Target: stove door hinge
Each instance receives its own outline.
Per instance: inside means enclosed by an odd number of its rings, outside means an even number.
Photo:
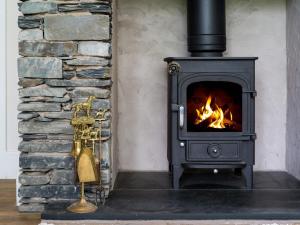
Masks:
[[[174,75],[179,73],[181,69],[181,67],[179,63],[174,61],[173,61],[169,63],[168,66],[168,71],[169,75]]]
[[[243,91],[243,93],[249,93],[253,99],[254,98],[257,96],[257,91],[255,90],[252,90],[248,91]]]
[[[178,112],[179,110],[180,105],[175,104],[171,104],[171,110],[174,112]]]
[[[257,139],[257,137],[256,133],[249,133],[241,135],[244,136],[249,136],[252,141],[253,139],[253,141]]]

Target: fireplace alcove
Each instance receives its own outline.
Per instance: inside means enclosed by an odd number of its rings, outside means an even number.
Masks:
[[[223,219],[250,219],[281,219],[292,218],[296,219],[300,218],[298,205],[294,202],[299,198],[299,183],[295,178],[284,172],[258,172],[254,173],[254,190],[250,192],[238,189],[244,185],[238,177],[225,169],[214,175],[211,167],[206,174],[199,174],[192,170],[185,173],[182,178],[183,190],[177,193],[172,190],[172,185],[169,174],[165,172],[146,173],[140,172],[127,173],[120,171],[113,191],[105,206],[101,207],[97,213],[90,215],[77,215],[65,213],[63,204],[59,205],[59,209],[49,210],[45,211],[41,218],[46,220],[57,219],[67,220],[86,219],[106,219],[110,220],[119,219]],[[120,119],[123,126],[122,130],[124,137],[120,142],[120,146],[126,149],[121,153],[121,170],[125,170],[128,168],[141,169],[133,166],[137,164],[134,157],[126,163],[126,157],[123,155],[134,155],[129,149],[133,147],[129,143],[127,147],[124,138],[130,139],[124,133],[131,133],[132,129],[128,129],[127,125],[133,120],[128,119],[129,123],[124,123],[124,118],[121,114]],[[125,97],[134,97],[126,92],[125,95],[120,87],[120,98],[119,102],[124,102]],[[120,56],[120,63],[124,62],[128,56],[124,50]],[[157,59],[156,63],[165,57],[165,51],[158,53],[162,56]],[[190,195],[186,195],[186,189],[197,189]],[[149,169],[147,162],[139,159],[141,164],[145,164],[145,169]],[[120,15],[125,25],[128,17]],[[127,29],[125,33],[130,35],[133,30]],[[127,102],[129,109],[131,102],[139,103],[133,100]],[[263,206],[266,213],[258,212]],[[131,77],[129,80],[135,83],[137,79]],[[160,69],[160,76],[164,76],[163,69]],[[192,211],[187,204],[191,201]],[[131,71],[125,71],[122,73],[128,75]],[[141,55],[137,56],[134,61],[138,61]],[[151,85],[151,81],[143,78],[147,82]],[[132,124],[132,128],[136,128],[137,124]],[[214,202],[215,207],[209,207]],[[142,133],[142,129],[135,129]],[[126,29],[120,26],[119,23],[119,29]],[[150,57],[153,62],[153,53]],[[150,160],[157,161],[156,157]],[[165,64],[160,66],[165,69]],[[259,91],[264,87],[259,86]],[[156,92],[152,91],[143,95]],[[150,109],[151,115],[155,114]],[[264,146],[260,141],[259,146]],[[160,154],[162,159],[165,155]],[[146,119],[143,117],[135,117],[138,118]],[[141,149],[138,146],[134,149]],[[270,77],[270,73],[265,75]],[[127,166],[132,164],[132,168]],[[199,207],[199,202],[203,203]],[[227,206],[222,209],[222,205]],[[145,84],[144,88],[148,91]],[[262,132],[261,127],[258,131]],[[262,168],[261,164],[257,167]],[[125,68],[121,66],[120,70]],[[143,150],[141,154],[146,153]],[[213,175],[213,181],[210,179]],[[177,202],[178,199],[183,201]],[[124,106],[120,109],[124,110]],[[257,154],[261,155],[261,151]],[[223,191],[219,189],[227,189]],[[232,202],[231,206],[228,202]],[[231,42],[231,47],[234,47]],[[158,99],[161,99],[160,94]],[[229,54],[233,55],[231,51]],[[250,207],[253,211],[249,210]]]

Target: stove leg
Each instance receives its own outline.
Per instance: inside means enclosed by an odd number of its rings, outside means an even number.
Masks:
[[[244,178],[246,181],[246,188],[248,189],[252,189],[253,187],[253,166],[251,165],[247,165],[242,171]]]
[[[172,172],[173,176],[173,189],[177,190],[180,189],[180,178],[184,170],[182,167],[183,166],[178,166],[174,165],[173,168]]]
[[[234,169],[234,174],[238,176],[241,176],[242,174],[242,169],[241,168],[238,168]]]
[[[169,163],[168,168],[169,168],[169,172],[173,173],[172,172],[172,165],[173,164]]]

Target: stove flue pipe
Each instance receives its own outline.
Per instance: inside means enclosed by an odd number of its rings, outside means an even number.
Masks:
[[[225,0],[187,0],[188,34],[188,49],[192,57],[214,57],[218,56],[221,57],[226,49],[226,27],[225,4]]]

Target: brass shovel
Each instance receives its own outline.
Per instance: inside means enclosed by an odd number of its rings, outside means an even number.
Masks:
[[[95,160],[92,149],[85,147],[81,152],[78,158],[77,165],[77,169],[78,177],[80,182],[94,182],[98,180],[99,174],[99,173],[96,166]]]

